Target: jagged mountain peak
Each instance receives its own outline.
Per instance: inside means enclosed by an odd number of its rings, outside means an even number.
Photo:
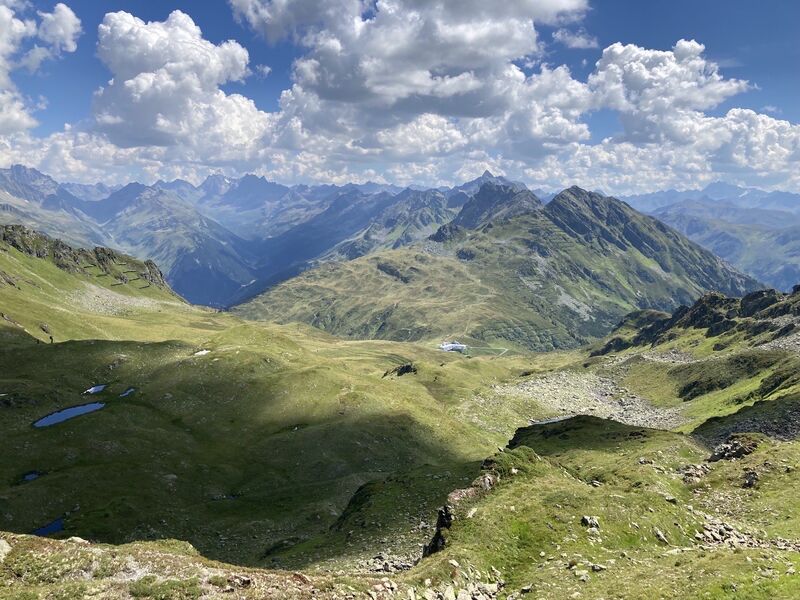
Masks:
[[[611,196],[607,196],[599,192],[586,190],[578,186],[573,185],[557,194],[547,205],[545,209],[548,215],[558,221],[564,221],[574,225],[574,230],[585,231],[592,228],[598,224],[615,228],[624,227],[626,223],[639,222],[649,218],[634,209],[624,202]]]
[[[221,174],[211,174],[198,186],[198,190],[203,194],[205,199],[212,198],[217,198],[223,195],[231,188],[235,181],[235,180]]]
[[[220,183],[228,184],[233,180],[227,176],[219,173],[215,173],[207,176],[205,180],[201,183],[199,187],[222,184]]]
[[[587,190],[576,185],[572,185],[558,193],[554,196],[552,202],[557,204],[577,203],[586,205],[595,202],[603,202],[613,200],[619,202],[618,200],[595,191]]]
[[[486,182],[492,182],[509,186],[521,190],[528,189],[525,185],[519,182],[514,182],[502,176],[496,176],[487,169],[481,176],[446,191],[449,196],[460,194],[472,195],[478,191]]]
[[[20,164],[14,164],[7,170],[16,177],[34,179],[45,179],[53,180],[50,177],[37,170],[37,169]]]
[[[140,193],[149,187],[139,182],[132,182],[125,185],[112,195],[131,195]]]
[[[248,174],[239,179],[232,181],[220,196],[220,202],[239,210],[250,210],[262,207],[267,203],[277,201],[291,190],[286,186],[270,181],[264,177],[252,174]]]
[[[410,340],[452,335],[455,330],[478,346],[493,339],[538,350],[576,345],[606,333],[625,312],[635,308],[673,309],[676,304],[692,301],[704,292],[717,289],[736,296],[758,288],[758,284],[654,219],[637,213],[619,200],[577,187],[567,188],[546,208],[531,192],[488,180],[471,196],[457,217],[418,245],[376,252],[349,262],[307,270],[237,308],[243,314],[282,321],[305,321],[339,335]]]
[[[457,226],[474,229],[493,221],[510,218],[541,209],[542,203],[533,193],[526,189],[521,189],[503,182],[495,180],[490,180],[483,183],[476,193],[466,202],[458,215],[453,222]]]
[[[60,186],[55,180],[37,170],[16,163],[7,169],[0,169],[0,186],[13,195],[31,201],[42,203],[47,197],[57,194]]]

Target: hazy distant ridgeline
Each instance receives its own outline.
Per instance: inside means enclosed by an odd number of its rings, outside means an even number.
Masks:
[[[21,223],[81,245],[105,245],[157,262],[176,291],[192,302],[225,307],[248,300],[322,262],[344,261],[422,243],[447,222],[469,228],[503,220],[532,211],[540,201],[522,185],[488,173],[461,186],[426,190],[371,183],[355,185],[284,186],[250,174],[238,179],[212,175],[197,187],[181,179],[147,186],[135,183],[124,186],[61,184],[33,169],[17,166],[0,171],[0,223]],[[756,278],[786,289],[797,276],[794,235],[777,227],[798,198],[786,194],[744,190],[718,184],[696,192],[669,192],[626,198],[629,203],[644,210],[659,210],[655,215]],[[705,214],[686,224],[687,211],[669,209],[688,195],[716,197],[711,216]],[[748,218],[748,226],[731,222],[720,198],[734,194],[738,206],[764,217]],[[624,303],[625,310],[649,302],[660,305],[663,300],[650,298],[636,303]],[[553,194],[538,192],[544,201],[552,200]],[[701,232],[695,224],[702,217],[704,225]],[[617,294],[612,284],[605,296]],[[665,307],[675,305],[665,298]],[[622,308],[609,312],[617,316]]]
[[[800,280],[800,195],[786,192],[767,192],[753,188],[744,188],[716,182],[701,190],[691,190],[680,192],[673,190],[624,198],[633,206],[658,218],[745,272],[773,287],[788,291]]]

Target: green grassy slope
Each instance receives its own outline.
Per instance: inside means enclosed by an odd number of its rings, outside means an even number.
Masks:
[[[494,568],[503,575],[507,597],[566,598],[794,598],[800,593],[800,579],[794,574],[800,565],[800,553],[780,539],[796,539],[798,522],[795,506],[799,486],[797,478],[783,465],[798,465],[800,445],[763,441],[755,453],[739,461],[710,463],[708,473],[695,480],[681,475],[687,465],[702,464],[709,451],[686,436],[621,425],[589,417],[579,417],[569,421],[519,430],[507,451],[486,462],[483,475],[498,481],[489,492],[461,493],[462,500],[454,502],[452,526],[444,531],[446,546],[408,574],[405,581],[420,590],[426,578],[438,583],[438,589],[474,589],[478,571],[484,582]],[[755,467],[763,473],[757,489],[742,488],[742,470]],[[719,542],[696,537],[709,530],[718,531],[722,525],[737,533],[725,531]],[[591,530],[583,517],[593,517],[600,527]],[[764,474],[764,461],[777,465]]]
[[[800,450],[790,417],[798,395],[795,320],[800,318],[800,295],[754,294],[738,301],[713,294],[672,316],[650,311],[630,316],[610,338],[586,350],[489,359],[446,354],[420,344],[337,339],[307,326],[251,322],[182,303],[162,286],[111,285],[112,278],[56,266],[57,255],[45,251],[40,259],[0,243],[0,337],[0,531],[11,550],[0,559],[0,597],[288,598],[415,597],[454,598],[460,590],[477,597],[610,598],[794,598],[800,591],[798,480]],[[663,409],[682,411],[677,431],[659,431],[584,415],[553,423],[527,425],[528,419],[573,414],[584,398],[602,398],[611,405],[634,393]],[[101,382],[110,387],[91,399],[108,403],[104,409],[40,430],[30,424],[55,410],[88,402],[82,391]],[[706,462],[716,443],[736,431],[753,452],[735,461]],[[94,542],[43,540],[24,535],[61,516],[66,527],[53,538],[80,536]],[[415,563],[438,530],[444,549],[399,572],[376,572],[386,561],[391,568]],[[565,405],[556,407],[546,387],[530,387],[553,378],[563,378]],[[585,388],[577,383],[605,378],[627,387],[625,392]],[[448,527],[436,527],[436,509],[447,503],[454,518]],[[44,319],[59,343],[35,343]],[[86,301],[87,290],[103,289],[103,302]],[[417,370],[399,376],[391,370],[410,362]],[[597,518],[597,532],[580,522],[584,516]],[[268,571],[263,567],[296,568],[304,572]],[[753,486],[744,487],[750,472],[758,474]],[[724,540],[707,538],[722,527]]]
[[[164,282],[160,272],[153,263],[143,263],[127,256],[104,249],[97,251],[76,251],[55,240],[15,226],[0,227],[0,308],[5,316],[2,322],[7,331],[18,331],[41,341],[48,341],[51,334],[56,341],[93,338],[126,339],[135,331],[138,339],[159,339],[169,331],[176,315],[203,315],[203,311],[192,308],[172,292]]]
[[[649,311],[631,314],[604,343],[589,348],[589,359],[562,372],[571,375],[565,397],[578,398],[584,391],[575,383],[590,375],[602,376],[622,386],[614,396],[603,389],[588,391],[615,405],[635,395],[664,410],[677,411],[683,422],[673,431],[662,431],[585,416],[519,428],[506,449],[486,460],[476,481],[448,496],[450,526],[441,529],[444,547],[402,578],[405,584],[424,591],[427,579],[439,593],[475,590],[479,583],[501,576],[507,597],[582,598],[793,598],[800,594],[800,521],[797,510],[800,481],[796,476],[800,454],[800,395],[798,389],[800,366],[800,293],[787,295],[769,291],[751,294],[740,300],[711,294],[671,315]],[[711,460],[714,446],[727,440],[728,448],[747,448],[734,459]],[[537,375],[513,387],[520,391],[545,388],[528,388],[541,377]],[[592,517],[600,526],[593,530],[583,517]],[[642,418],[633,410],[627,418]]]
[[[336,555],[363,556],[386,534],[398,538],[391,550],[399,554],[413,551],[430,533],[416,527],[481,458],[513,430],[514,422],[502,420],[503,435],[461,419],[458,406],[473,394],[517,369],[515,363],[463,358],[416,345],[341,341],[306,327],[254,323],[182,303],[165,287],[138,288],[136,281],[114,286],[112,277],[95,277],[89,268],[73,272],[56,267],[51,257],[35,258],[3,244],[0,268],[13,283],[0,284],[0,336],[0,417],[4,434],[0,462],[0,528],[24,533],[65,515],[66,536],[73,534],[113,542],[171,537],[189,540],[207,555],[248,564],[265,564],[286,559],[292,564],[307,564]],[[362,484],[399,479],[412,494],[391,500],[391,509],[380,512],[381,527],[362,526],[353,538],[329,532]],[[108,390],[90,399],[108,403],[99,411],[45,429],[33,429],[31,423],[52,412],[89,401],[82,391],[95,384],[109,384]],[[384,376],[392,367],[413,361],[417,374]],[[319,550],[292,554],[291,548],[302,542],[321,546]],[[40,479],[20,485],[22,475],[30,470],[45,473]],[[57,344],[35,342],[49,339],[42,326],[53,334]],[[136,391],[127,398],[118,396],[132,386]],[[331,535],[323,544],[313,540]]]
[[[324,265],[303,274],[234,309],[240,315],[283,322],[302,321],[342,336],[399,340],[432,340],[444,337],[454,337],[476,346],[490,345],[541,350],[575,346],[606,334],[623,315],[637,308],[672,309],[680,302],[689,303],[706,290],[717,289],[733,294],[758,287],[754,281],[734,271],[717,258],[652,219],[640,215],[622,203],[575,188],[563,192],[544,209],[536,208],[507,220],[492,221],[476,230],[447,226],[424,245],[374,254],[348,263]]]
[[[681,407],[687,421],[682,429],[718,441],[732,432],[757,430],[784,439],[794,438],[800,431],[792,415],[799,411],[800,378],[797,374],[800,369],[800,294],[785,294],[763,290],[735,300],[713,293],[703,297],[690,307],[683,307],[672,315],[632,315],[604,344],[595,348],[594,355],[613,356],[621,366],[618,371],[626,386],[661,406]]]

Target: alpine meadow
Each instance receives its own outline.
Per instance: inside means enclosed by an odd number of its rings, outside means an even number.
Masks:
[[[513,600],[792,599],[800,597],[800,82],[799,3],[756,5],[745,0],[655,3],[588,0],[230,0],[214,3],[129,0],[0,0],[0,600],[285,600]]]

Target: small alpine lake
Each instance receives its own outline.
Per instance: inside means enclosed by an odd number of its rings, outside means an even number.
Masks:
[[[38,536],[48,536],[52,534],[60,532],[64,530],[64,517],[59,517],[53,521],[33,531],[32,534]]]
[[[34,422],[32,427],[39,428],[43,428],[58,424],[78,416],[97,411],[105,407],[107,403],[99,402],[85,404],[71,407],[54,412]]]

